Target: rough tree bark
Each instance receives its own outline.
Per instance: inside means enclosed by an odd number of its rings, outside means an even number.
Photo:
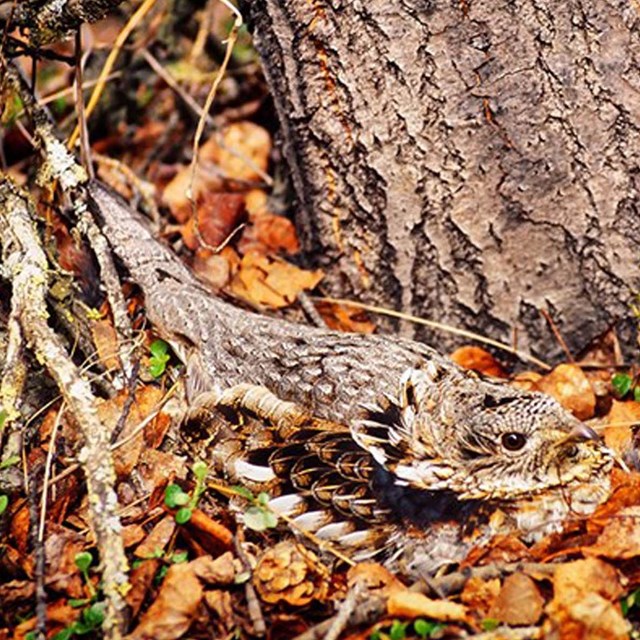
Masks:
[[[299,200],[298,221],[306,251],[327,271],[331,292],[384,304],[509,340],[516,329],[520,344],[550,358],[560,350],[539,310],[548,310],[573,350],[617,321],[627,347],[636,339],[630,303],[638,284],[640,153],[640,9],[634,0],[460,0],[346,0],[253,0],[244,5],[273,93],[283,132],[285,153]],[[417,329],[418,336],[440,346],[451,346],[451,338]]]

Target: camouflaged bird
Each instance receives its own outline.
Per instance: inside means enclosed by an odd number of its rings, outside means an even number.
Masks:
[[[188,393],[194,404],[193,414],[212,413],[215,425],[204,440],[213,441],[210,455],[221,462],[219,469],[235,480],[268,488],[275,498],[273,508],[292,516],[294,525],[353,549],[358,558],[394,544],[396,549],[433,557],[436,564],[448,557],[447,544],[455,550],[461,532],[501,512],[508,521],[532,535],[557,527],[568,514],[589,512],[606,494],[612,457],[595,433],[546,395],[518,390],[462,369],[426,345],[395,337],[349,334],[307,327],[241,310],[212,295],[168,249],[155,240],[138,215],[99,183],[89,184],[90,207],[118,259],[144,293],[147,318],[186,364]],[[454,523],[444,543],[439,537],[440,523]],[[233,427],[240,417],[246,426]]]
[[[487,542],[493,534],[515,530],[531,541],[560,528],[566,516],[590,513],[608,494],[608,473],[613,458],[592,430],[563,413],[552,398],[536,393],[538,424],[525,434],[513,414],[503,408],[522,399],[519,392],[483,379],[483,396],[477,409],[478,422],[470,430],[455,428],[456,406],[441,396],[433,379],[434,371],[408,370],[400,381],[397,396],[387,395],[379,405],[363,405],[360,416],[349,426],[313,417],[295,403],[282,401],[264,387],[242,384],[220,393],[204,394],[193,405],[186,427],[194,451],[214,463],[217,472],[231,482],[275,496],[268,505],[276,512],[286,517],[294,531],[311,533],[318,540],[331,542],[356,561],[382,554],[408,575],[432,573],[443,565],[462,560],[471,546]],[[201,440],[211,446],[197,448],[198,432]]]

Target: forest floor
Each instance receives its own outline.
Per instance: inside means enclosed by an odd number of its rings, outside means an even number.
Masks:
[[[529,546],[515,534],[495,537],[490,544],[473,550],[459,568],[430,584],[412,584],[373,561],[350,566],[326,551],[306,547],[265,506],[267,497],[212,482],[205,463],[166,446],[181,406],[175,389],[183,366],[144,318],[144,302],[133,287],[126,294],[140,356],[135,378],[120,388],[117,336],[110,310],[100,291],[94,258],[59,210],[43,207],[40,212],[49,258],[57,264],[51,305],[75,315],[84,308],[83,337],[70,346],[85,375],[102,394],[98,409],[101,422],[114,430],[113,445],[123,542],[130,562],[130,588],[126,594],[130,638],[352,638],[589,638],[640,638],[640,473],[615,468],[611,498],[588,517],[575,517],[563,530]],[[201,107],[219,68],[232,16],[218,4],[191,15],[169,17],[163,10],[152,11],[124,48],[88,121],[96,176],[146,211],[161,236],[213,290],[249,308],[305,322],[298,300],[306,291],[326,324],[333,329],[370,333],[378,330],[376,312],[322,298],[322,272],[298,267],[299,241],[287,211],[290,200],[283,165],[276,145],[277,123],[259,62],[243,29],[219,88],[200,149],[196,178],[192,180],[191,149]],[[32,359],[23,458],[2,463],[22,469],[28,491],[0,497],[0,638],[35,638],[46,601],[47,638],[98,637],[105,616],[98,555],[89,522],[86,486],[76,456],[82,436],[41,366]],[[515,386],[550,394],[578,418],[589,422],[630,470],[637,468],[636,426],[640,421],[640,384],[637,368],[623,361],[614,333],[610,331],[580,354],[567,354],[564,364],[517,372],[483,347],[467,344],[450,355],[459,365],[507,380]],[[21,100],[4,86],[2,152],[5,173],[21,185],[32,184],[34,152]],[[72,87],[75,69],[63,61],[42,59],[37,63],[36,90],[63,135],[69,136],[77,120]],[[85,48],[91,51],[84,75],[87,96],[127,18],[118,16],[84,29]],[[10,314],[11,286],[0,279],[0,327],[7,328]],[[65,43],[50,48],[59,56],[74,54],[72,45]],[[355,584],[366,584],[368,612],[359,599]],[[192,186],[197,214],[185,194]],[[29,74],[30,59],[18,59]]]

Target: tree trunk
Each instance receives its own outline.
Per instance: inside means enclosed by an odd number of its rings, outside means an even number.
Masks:
[[[560,349],[540,311],[547,310],[573,350],[616,322],[627,347],[636,337],[630,304],[638,284],[640,153],[640,24],[637,4],[628,0],[459,0],[347,0],[253,0],[245,6],[272,90],[284,138],[284,150],[299,201],[297,215],[304,249],[327,273],[330,292],[390,306],[509,341],[516,330],[519,345],[551,358]],[[453,338],[405,328],[444,349],[451,346]]]

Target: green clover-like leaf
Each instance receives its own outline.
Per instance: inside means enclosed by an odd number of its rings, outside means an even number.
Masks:
[[[184,492],[180,486],[175,484],[171,484],[166,487],[164,501],[166,506],[172,509],[186,505],[189,502],[190,498],[188,494]]]
[[[74,561],[79,570],[83,573],[86,573],[89,569],[93,562],[93,556],[88,552],[80,552],[75,555]]]
[[[192,515],[192,509],[186,507],[182,507],[176,512],[175,516],[175,520],[177,524],[186,524],[191,519]]]
[[[255,505],[248,508],[243,515],[243,520],[246,527],[256,531],[264,531],[277,526],[277,516],[269,510],[259,506]]]
[[[630,391],[633,381],[632,377],[628,374],[624,373],[616,373],[612,378],[611,382],[614,390],[616,394],[619,398],[623,398]]]

